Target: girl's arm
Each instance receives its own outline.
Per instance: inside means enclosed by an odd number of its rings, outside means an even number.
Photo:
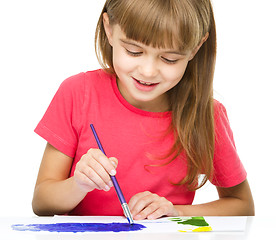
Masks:
[[[48,215],[63,214],[69,211],[75,207],[84,197],[86,193],[77,187],[73,178],[68,178],[70,171],[72,165],[73,159],[64,154],[56,149],[51,145],[47,144],[42,160],[39,171],[33,197],[32,205],[34,213],[38,215]]]
[[[115,169],[117,165],[117,159],[113,158],[107,158],[99,149],[90,149],[86,154],[82,156],[75,169],[74,176],[69,178],[70,171],[72,166],[73,159],[58,150],[48,143],[47,144],[42,160],[35,187],[32,205],[34,213],[38,215],[46,215],[65,214],[74,209],[86,195],[86,193],[95,189],[104,190],[109,190],[111,186],[107,188],[107,184],[111,181],[108,172],[116,173]]]
[[[129,206],[135,220],[148,219],[155,219],[164,216],[228,216],[233,215],[237,216],[240,215],[249,216],[254,215],[254,204],[250,188],[246,179],[244,182],[234,187],[228,188],[221,188],[217,187],[218,192],[219,196],[219,200],[203,204],[195,205],[174,205],[166,199],[155,194],[148,192],[139,193],[132,197],[129,203]]]
[[[219,200],[203,204],[195,205],[175,206],[179,214],[179,215],[198,216],[198,215],[202,216],[206,216],[210,215],[215,216],[253,216],[255,213],[254,207],[254,203],[250,188],[247,179],[245,181],[238,185],[230,188],[226,188],[216,187],[219,195]]]

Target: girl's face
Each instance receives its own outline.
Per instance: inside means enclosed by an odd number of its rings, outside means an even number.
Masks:
[[[181,52],[175,49],[163,49],[151,47],[127,38],[124,33],[118,25],[108,25],[105,21],[105,29],[109,42],[113,48],[113,66],[118,78],[118,87],[122,95],[129,103],[138,108],[147,111],[157,112],[168,111],[169,109],[167,94],[167,91],[177,85],[182,78],[188,63],[193,57],[197,51],[197,50]]]

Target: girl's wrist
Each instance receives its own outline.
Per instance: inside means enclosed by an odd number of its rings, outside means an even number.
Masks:
[[[188,205],[174,205],[175,209],[177,213],[177,216],[186,216],[187,214],[185,210]]]
[[[79,196],[83,196],[83,198],[85,197],[88,192],[88,191],[83,188],[79,185],[75,179],[75,178],[73,175],[70,180],[72,181],[72,191]]]

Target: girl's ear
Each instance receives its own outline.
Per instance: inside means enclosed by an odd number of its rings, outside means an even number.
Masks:
[[[208,39],[209,35],[208,31],[206,34],[202,39],[196,48],[194,48],[189,58],[189,61],[193,59],[196,54],[205,41]]]
[[[110,45],[112,46],[112,31],[113,29],[111,24],[110,23],[109,18],[107,13],[105,13],[107,12],[103,13],[103,23],[106,35],[108,39]]]

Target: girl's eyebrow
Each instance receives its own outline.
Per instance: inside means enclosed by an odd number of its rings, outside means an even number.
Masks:
[[[120,39],[121,42],[125,44],[134,46],[139,48],[143,48],[143,47],[139,45],[134,42],[124,39]],[[173,50],[169,50],[164,52],[166,54],[174,54],[184,56],[188,55],[187,54],[186,52],[182,52]]]

